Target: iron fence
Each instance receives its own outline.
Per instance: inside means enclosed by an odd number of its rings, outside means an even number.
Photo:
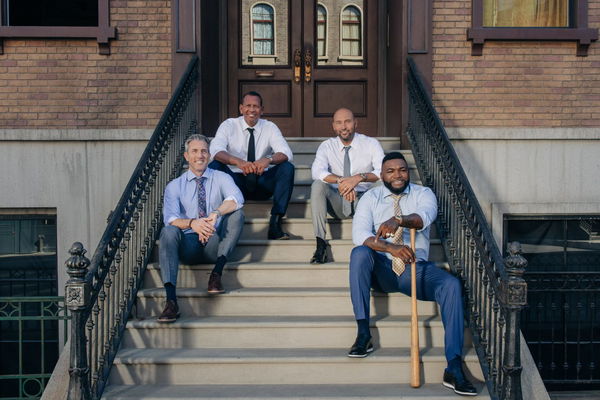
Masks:
[[[66,263],[67,271],[70,276],[66,289],[66,303],[72,313],[69,400],[99,399],[104,391],[112,364],[117,351],[143,275],[162,224],[162,209],[164,188],[169,181],[175,178],[181,169],[183,162],[182,152],[185,139],[192,133],[196,133],[199,101],[198,88],[198,58],[194,57],[190,62],[114,211],[110,214],[107,227],[91,260],[85,257],[86,251],[80,243],[74,243],[69,251],[71,256]]]
[[[438,115],[425,88],[414,61],[409,57],[408,87],[409,91],[409,114],[408,135],[423,184],[432,188],[437,195],[439,208],[437,221],[438,231],[452,270],[462,280],[465,291],[465,307],[475,346],[491,397],[495,399],[522,400],[520,377],[521,372],[520,353],[520,311],[526,303],[527,286],[522,277],[527,263],[521,255],[519,243],[509,244],[509,256],[503,260],[483,213]]]
[[[0,400],[33,399],[40,398],[51,375],[59,354],[60,345],[66,343],[67,337],[67,321],[69,317],[64,302],[64,297],[56,296],[47,297],[0,297],[0,347],[2,356],[0,362]]]

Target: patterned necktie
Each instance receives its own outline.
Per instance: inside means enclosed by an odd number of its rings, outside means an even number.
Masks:
[[[400,258],[396,257],[392,257],[392,269],[399,277],[405,270],[405,264]],[[403,226],[399,226],[392,238],[393,244],[403,245]],[[398,195],[391,195],[394,200],[394,215],[401,215],[400,199],[406,194],[403,193]]]
[[[254,128],[247,128],[248,131],[250,135],[249,138],[248,144],[247,161],[252,162],[256,161],[255,156],[255,145]]]
[[[199,177],[195,178],[197,182],[198,204],[198,218],[202,218],[207,216],[206,209],[206,193],[205,184],[206,177]]]
[[[348,178],[351,174],[351,165],[349,155],[349,151],[351,147],[352,146],[345,146],[344,149],[345,152],[343,166],[343,176]],[[344,216],[349,217],[352,211],[351,202],[347,201],[348,200],[343,199],[343,212]]]

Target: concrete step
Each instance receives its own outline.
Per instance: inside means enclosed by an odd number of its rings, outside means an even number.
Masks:
[[[205,286],[201,288],[181,288],[177,290],[178,302],[182,317],[229,316],[329,316],[334,315],[352,317],[353,312],[348,288],[339,287],[323,288],[314,287],[274,288],[250,288],[234,289],[220,295],[208,295]],[[383,294],[374,292],[371,298],[371,315],[375,318],[380,318],[388,316],[402,316],[411,315],[410,298],[400,293]],[[137,301],[137,316],[148,318],[160,315],[165,304],[165,290],[161,288],[139,290]],[[435,302],[418,301],[418,307],[419,315],[434,317],[439,315],[437,306]]]
[[[312,219],[306,218],[283,218],[283,229],[295,238],[313,240],[314,238],[314,229],[312,223]],[[267,236],[269,224],[269,218],[260,218],[246,217],[244,228],[242,234],[241,239],[250,239],[263,238]],[[340,220],[332,218],[328,218],[326,228],[327,239],[352,239],[352,219],[348,219]],[[436,225],[432,224],[430,236],[433,239],[437,237]]]
[[[347,348],[282,349],[272,348],[248,349],[189,349],[123,349],[117,354],[109,378],[109,384],[124,385],[167,384],[173,385],[236,384],[351,384],[358,382],[369,382],[375,384],[397,384],[410,382],[410,347],[380,348],[364,359],[351,359],[346,356]],[[422,348],[421,353],[421,379],[424,384],[441,382],[446,364],[443,348]],[[482,379],[475,352],[471,350],[464,357],[467,367],[480,382]]]
[[[303,182],[312,181],[312,175],[311,170],[312,162],[308,164],[295,164],[295,182]],[[419,175],[418,176],[418,171],[415,164],[410,164],[409,167],[410,175],[413,180],[418,179]],[[314,160],[314,155],[313,158]]]
[[[307,152],[316,153],[318,146],[324,141],[334,136],[332,132],[331,136],[317,137],[295,137],[293,138],[289,137],[285,139],[294,153]],[[400,140],[396,137],[377,137],[377,138],[385,152],[400,151],[406,155],[412,156],[412,152],[409,150],[398,150],[400,147]]]
[[[269,240],[265,239],[256,239],[240,240],[230,256],[230,261],[247,262],[267,261],[286,262],[308,262],[314,252],[316,246],[314,239],[273,240]],[[337,240],[329,240],[330,261],[348,262],[350,258],[350,253],[355,246],[351,240],[343,239]],[[439,239],[431,239],[430,244],[430,249],[429,260],[436,262],[444,260],[445,256]]]
[[[246,287],[337,287],[348,288],[348,262],[342,262],[319,264],[311,264],[307,262],[299,263],[263,262],[239,263],[228,263],[223,274],[222,281],[226,290],[240,289]],[[180,265],[177,284],[178,288],[203,288],[207,286],[210,273],[215,265],[211,264],[200,264],[198,265]],[[148,267],[142,287],[146,289],[155,288],[163,286],[158,263],[150,263]],[[437,267],[448,269],[448,263],[440,262]]]
[[[271,348],[336,348],[344,344],[351,345],[356,337],[356,323],[352,317],[342,316],[278,316],[272,317],[238,316],[225,317],[216,316],[200,318],[182,318],[171,324],[162,324],[153,319],[128,321],[121,348],[247,348],[263,348],[266,344]],[[402,333],[409,332],[411,325],[410,316],[390,316],[371,320],[371,331],[374,338],[374,345],[381,347],[410,347],[411,341],[410,335]],[[422,316],[419,319],[419,342],[421,348],[444,347],[444,330],[440,317]],[[465,330],[465,347],[471,347],[471,339]]]
[[[293,151],[293,158],[292,163],[295,165],[311,165],[314,160],[316,151],[316,146],[314,151],[307,150]],[[401,152],[405,157],[406,160],[409,165],[415,165],[414,158],[410,150],[402,150]],[[394,151],[401,151],[397,149],[397,145],[393,146],[388,146],[387,145],[388,149],[384,148],[384,152],[387,153]]]
[[[218,399],[223,400],[296,400],[300,399],[323,400],[351,400],[364,399],[387,400],[457,400],[456,394],[439,383],[426,384],[416,389],[407,384],[376,384],[364,383],[357,384],[331,385],[333,384],[311,385],[307,384],[293,385],[274,384],[270,385],[176,385],[146,385],[142,386],[114,385],[107,388],[102,399],[121,400],[141,399],[148,400],[169,400],[173,399],[192,400]],[[476,387],[479,393],[477,399],[484,400],[490,398],[484,384],[478,383]]]

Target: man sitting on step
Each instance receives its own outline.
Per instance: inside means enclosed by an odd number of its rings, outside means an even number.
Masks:
[[[437,199],[429,188],[410,183],[409,168],[401,152],[391,152],[384,157],[381,172],[382,185],[370,190],[361,198],[353,219],[353,241],[356,246],[352,251],[350,259],[350,290],[354,313],[358,328],[357,337],[348,354],[349,357],[366,357],[373,349],[369,325],[371,288],[385,293],[398,292],[410,295],[411,279],[411,263],[417,260],[417,299],[435,302],[439,304],[445,332],[445,354],[448,364],[443,376],[443,385],[462,395],[477,395],[476,390],[466,378],[462,369],[462,354],[464,327],[461,285],[460,280],[428,260],[430,227],[437,215]],[[415,253],[404,243],[410,243],[409,227],[417,229]]]
[[[259,200],[265,200],[273,196],[273,204],[268,233],[268,239],[284,240],[289,239],[289,235],[282,230],[282,219],[286,212],[292,193],[294,182],[294,166],[291,162],[293,156],[290,148],[278,127],[274,123],[260,118],[264,110],[261,94],[252,91],[244,94],[239,105],[240,117],[227,119],[219,127],[214,138],[211,143],[211,153],[215,157],[210,167],[227,173],[232,177],[246,199]]]
[[[230,253],[236,245],[242,231],[244,220],[242,208],[244,201],[242,194],[230,176],[222,172],[207,168],[210,159],[209,140],[203,135],[193,134],[186,140],[184,156],[189,165],[188,171],[169,183],[165,189],[163,215],[165,225],[160,234],[159,251],[159,262],[167,299],[164,309],[157,322],[173,322],[179,317],[179,309],[176,296],[176,286],[180,261],[187,264],[216,263],[208,281],[208,293],[217,294],[225,292],[221,283],[221,275]]]
[[[318,149],[311,169],[313,181],[310,194],[312,213],[312,219],[316,240],[316,250],[310,262],[314,264],[327,262],[326,221],[328,211],[335,219],[343,219],[352,218],[357,199],[379,179],[381,163],[384,156],[383,150],[378,140],[356,132],[357,122],[351,110],[344,108],[340,108],[333,114],[332,125],[333,131],[336,136],[321,143]]]

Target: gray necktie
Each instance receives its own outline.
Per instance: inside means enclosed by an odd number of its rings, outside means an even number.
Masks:
[[[351,176],[351,165],[349,155],[349,151],[352,146],[345,146],[344,149],[345,153],[344,157],[343,170],[343,177],[347,177]],[[343,199],[343,213],[345,217],[349,216],[352,212],[352,206],[351,202],[347,201],[348,200]]]

